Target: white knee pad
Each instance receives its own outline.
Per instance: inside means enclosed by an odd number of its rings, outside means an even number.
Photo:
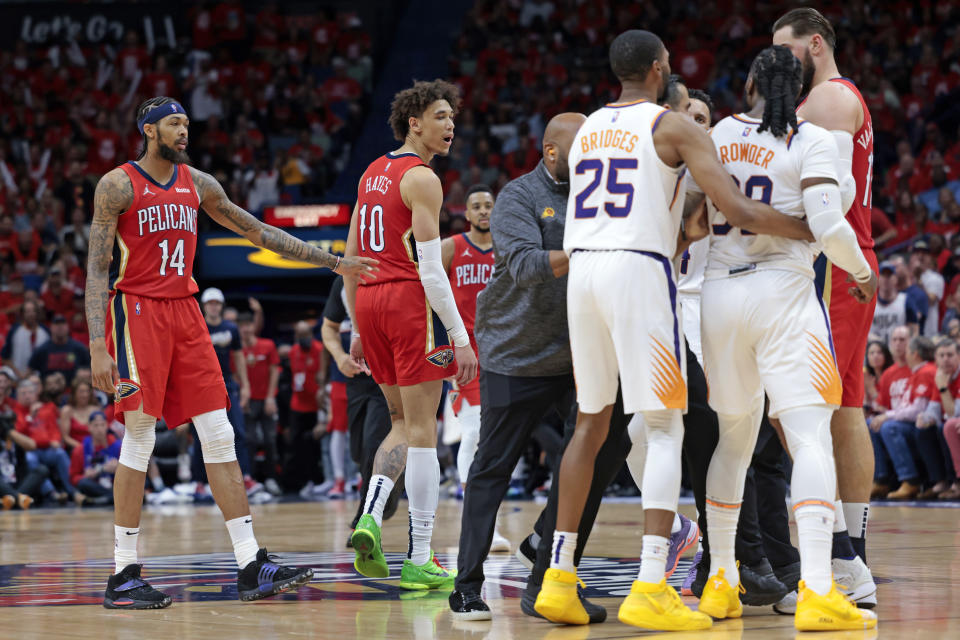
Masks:
[[[646,439],[646,463],[644,468],[642,485],[644,510],[655,509],[670,511],[676,511],[678,501],[682,471],[681,457],[683,436],[682,412],[678,409],[649,411],[643,413]]]
[[[200,440],[204,463],[225,463],[237,460],[234,442],[234,430],[229,420],[225,409],[218,409],[192,418]]]
[[[763,396],[760,397],[750,413],[739,415],[718,414],[719,428],[719,439],[708,469],[706,483],[706,498],[726,504],[739,504],[742,500],[746,475],[755,447],[763,412]]]
[[[470,468],[478,448],[481,414],[480,416],[481,406],[474,407],[464,400],[462,408],[458,416],[461,430],[461,438],[457,458],[458,475],[461,483],[466,484]]]
[[[836,477],[831,430],[830,426],[833,410],[825,406],[810,406],[782,411],[779,417],[789,451],[793,459],[793,470],[791,482],[791,495],[795,508],[805,501],[822,502],[832,506],[836,490]]]
[[[631,449],[626,459],[628,469],[634,482],[641,491],[643,491],[643,477],[646,464],[647,445],[646,438],[646,426],[642,413],[637,413],[633,415],[628,426],[628,433],[630,437],[632,445]]]
[[[153,451],[156,437],[155,432],[157,418],[143,413],[142,408],[135,411],[124,412],[125,433],[122,442],[119,463],[137,471],[144,472],[148,471],[149,461]]]

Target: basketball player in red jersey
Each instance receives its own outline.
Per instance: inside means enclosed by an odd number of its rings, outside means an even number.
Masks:
[[[436,418],[444,379],[456,375],[457,384],[465,385],[476,377],[477,361],[442,263],[438,219],[443,197],[440,180],[427,163],[437,154],[447,155],[453,139],[454,117],[459,98],[456,87],[440,80],[418,83],[394,96],[389,123],[402,147],[373,161],[361,178],[345,254],[379,259],[380,271],[376,283],[358,282],[356,277],[344,277],[347,301],[359,335],[351,346],[351,356],[359,363],[365,356],[374,380],[380,385],[391,413],[392,429],[377,451],[362,515],[352,537],[357,572],[369,577],[385,577],[390,574],[382,551],[380,530],[384,505],[401,471],[406,467],[405,486],[409,498],[410,542],[398,586],[408,589],[452,588],[455,571],[448,571],[435,562],[430,545],[439,492],[440,471],[436,451]]]
[[[309,582],[313,570],[288,568],[274,563],[255,540],[245,488],[235,452],[233,429],[227,418],[228,397],[214,348],[194,294],[199,290],[191,274],[197,242],[197,212],[202,207],[218,222],[258,245],[290,258],[324,266],[343,274],[373,276],[375,260],[360,258],[338,258],[262,222],[231,202],[218,182],[209,175],[187,166],[188,117],[181,105],[169,97],[155,97],[141,104],[135,116],[145,143],[140,157],[105,174],[97,184],[89,245],[86,308],[94,385],[114,394],[118,412],[127,426],[114,484],[115,510],[115,574],[109,577],[103,606],[113,609],[155,609],[170,606],[172,599],[144,582],[137,559],[137,543],[145,477],[155,438],[154,427],[161,415],[172,428],[192,420],[198,432],[210,486],[225,519],[239,567],[238,590],[240,600],[254,600],[292,589]]]
[[[865,563],[865,538],[874,466],[873,452],[863,410],[864,383],[863,366],[868,336],[876,304],[876,297],[863,304],[847,294],[852,286],[845,273],[822,256],[818,260],[817,276],[824,303],[829,309],[830,321],[843,390],[841,408],[834,414],[831,425],[837,469],[838,501],[836,515],[833,569],[837,583],[848,587],[848,594],[859,606],[869,608],[876,605],[876,586]],[[872,269],[877,273],[878,265],[871,233],[873,131],[870,113],[860,93],[852,81],[841,76],[834,58],[836,35],[829,21],[813,8],[797,8],[783,15],[773,26],[773,43],[788,46],[803,65],[803,93],[808,95],[797,110],[799,116],[830,131],[835,137],[839,150],[837,164],[838,176],[845,181],[844,207],[848,205],[855,186],[855,194],[846,216]]]
[[[490,219],[495,201],[492,189],[484,184],[476,184],[467,189],[465,216],[470,225],[469,231],[443,240],[441,246],[443,267],[450,280],[457,306],[469,335],[472,349],[479,356],[474,330],[477,296],[486,286],[493,273],[494,263],[493,245],[490,229]],[[457,389],[450,399],[452,408],[461,428],[460,445],[457,456],[457,465],[461,486],[466,484],[469,470],[478,446],[480,426],[480,389],[479,376],[468,384]],[[510,543],[495,527],[490,551],[510,551]]]

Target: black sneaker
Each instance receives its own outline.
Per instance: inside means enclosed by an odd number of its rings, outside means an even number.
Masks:
[[[589,624],[603,623],[607,617],[607,612],[605,608],[591,602],[584,597],[582,589],[578,584],[578,597],[589,617]],[[524,614],[536,618],[545,619],[541,614],[536,611],[534,606],[539,592],[539,587],[533,588],[528,581],[528,586],[523,592],[521,602],[521,609]]]
[[[794,591],[798,589],[798,584],[800,577],[800,562],[795,562],[783,566],[772,568],[778,579],[787,587],[789,591]]]
[[[119,573],[108,578],[108,582],[104,597],[103,606],[108,609],[160,609],[168,607],[172,602],[172,597],[156,590],[140,577],[142,564],[130,564]]]
[[[701,598],[707,581],[709,577],[709,562],[702,558],[697,566],[696,575],[691,585],[691,590],[694,596],[698,598]]]
[[[522,540],[514,556],[529,570],[532,570],[536,560],[537,549],[531,543],[530,539],[533,533]]]
[[[470,591],[453,591],[450,595],[448,600],[453,617],[458,620],[471,621],[477,621],[490,620],[492,616],[489,608],[478,593]]]
[[[252,601],[264,598],[295,589],[310,581],[313,576],[313,571],[309,568],[295,568],[287,567],[274,563],[264,547],[258,550],[257,559],[238,572],[237,586],[239,596],[242,601]]]
[[[741,564],[739,569],[741,584],[744,590],[740,595],[741,604],[755,606],[763,606],[775,604],[781,601],[790,591],[776,576],[768,561],[764,559],[761,563],[751,566]]]

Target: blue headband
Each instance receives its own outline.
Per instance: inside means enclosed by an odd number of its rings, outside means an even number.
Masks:
[[[149,110],[137,123],[140,133],[143,134],[144,124],[153,124],[165,117],[172,114],[187,115],[184,109],[179,103],[174,101]]]

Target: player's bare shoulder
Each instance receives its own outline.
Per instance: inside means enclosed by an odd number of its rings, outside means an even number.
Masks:
[[[123,169],[116,167],[101,177],[96,186],[94,197],[94,217],[103,216],[120,216],[132,206],[134,198],[134,192],[132,183],[129,177]]]
[[[798,116],[828,130],[845,130],[853,134],[857,131],[862,124],[863,117],[860,100],[854,91],[844,83],[827,81],[818,84],[812,88],[807,98],[797,112]]]
[[[413,167],[405,172],[400,182],[400,193],[405,205],[411,208],[415,202],[432,201],[438,197],[442,200],[442,186],[439,176],[428,166],[422,165]]]

